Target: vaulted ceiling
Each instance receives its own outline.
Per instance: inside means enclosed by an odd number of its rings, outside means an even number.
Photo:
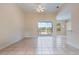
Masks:
[[[36,9],[38,6],[40,4],[45,8],[45,11],[43,12],[48,13],[58,13],[64,5],[65,4],[60,3],[19,3],[18,6],[23,10],[25,11],[23,12],[32,12],[30,13],[34,12],[32,13],[37,12]]]

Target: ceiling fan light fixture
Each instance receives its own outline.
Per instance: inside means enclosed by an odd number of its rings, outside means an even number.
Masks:
[[[45,9],[42,5],[38,5],[38,8],[37,6],[36,11],[40,13],[45,11]]]

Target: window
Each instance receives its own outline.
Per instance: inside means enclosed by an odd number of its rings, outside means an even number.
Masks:
[[[40,35],[43,35],[52,34],[53,29],[53,25],[51,21],[39,21],[38,24],[38,31]]]

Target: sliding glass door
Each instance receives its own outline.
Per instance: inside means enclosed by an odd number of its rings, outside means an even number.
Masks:
[[[51,21],[39,21],[38,24],[38,34],[41,35],[51,35],[53,31],[53,25]]]

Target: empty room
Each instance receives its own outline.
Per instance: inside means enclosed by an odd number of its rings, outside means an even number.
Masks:
[[[73,55],[71,54],[76,55],[78,55],[79,53],[79,25],[78,27],[79,23],[79,12],[78,14],[79,9],[79,5],[77,2],[76,4],[70,3],[0,3],[0,28],[1,26],[0,31],[0,55]]]

